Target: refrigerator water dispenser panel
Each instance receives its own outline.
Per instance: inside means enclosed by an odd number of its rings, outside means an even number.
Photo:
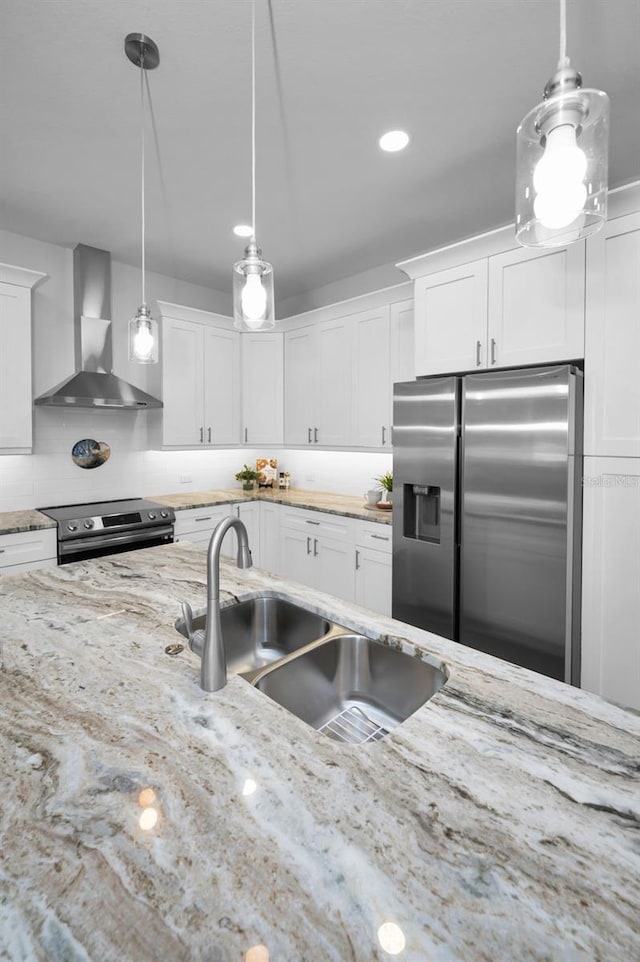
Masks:
[[[428,485],[404,484],[404,494],[403,501],[404,507],[403,530],[403,537],[440,544],[440,502],[441,490],[440,486]]]

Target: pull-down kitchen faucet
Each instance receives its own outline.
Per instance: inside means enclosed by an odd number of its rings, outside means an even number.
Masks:
[[[191,650],[201,655],[201,688],[210,692],[219,690],[226,685],[227,678],[226,665],[226,655],[220,620],[220,597],[219,576],[221,545],[226,532],[233,526],[237,529],[238,546],[237,563],[238,568],[247,568],[252,566],[252,561],[245,524],[237,517],[231,516],[220,521],[213,532],[209,543],[207,555],[207,612],[205,629],[193,632],[193,613],[189,604],[182,602],[182,610]]]

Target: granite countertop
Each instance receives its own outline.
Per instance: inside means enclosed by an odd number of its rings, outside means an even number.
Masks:
[[[0,867],[2,903],[0,942],[11,961],[69,959],[96,962],[263,962],[379,962],[393,957],[381,948],[377,932],[385,922],[401,927],[407,946],[395,958],[411,962],[629,959],[640,957],[640,790],[639,779],[640,719],[601,699],[284,580],[222,562],[223,600],[267,591],[305,603],[343,624],[445,665],[449,681],[433,698],[384,740],[360,747],[341,746],[316,732],[236,676],[217,694],[200,691],[198,659],[187,650],[172,658],[163,649],[178,639],[172,626],[182,599],[199,608],[205,604],[205,552],[182,543],[8,577],[0,582],[2,609],[0,659]],[[146,832],[140,826],[142,789],[152,789],[159,822]]]
[[[27,509],[7,512],[0,512],[0,535],[4,535],[29,531],[56,527],[56,522],[35,509]]]
[[[310,490],[298,489],[287,490],[260,488],[251,493],[236,488],[168,495],[151,495],[150,499],[173,508],[177,511],[229,503],[239,503],[258,500],[366,520],[390,524],[392,511],[388,509],[379,509],[365,505],[362,497]]]
[[[258,500],[310,509],[338,515],[390,524],[392,511],[366,507],[362,497],[298,489],[280,490],[258,489],[254,492],[246,492],[236,488],[166,495],[148,496],[149,499],[173,508],[177,511],[221,504],[230,504]],[[0,512],[0,535],[56,527],[56,522],[34,509],[6,512]]]

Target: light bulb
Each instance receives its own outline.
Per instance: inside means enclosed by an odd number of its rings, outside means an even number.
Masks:
[[[267,294],[261,281],[261,277],[259,273],[249,273],[241,293],[241,303],[243,315],[248,327],[252,322],[257,323],[264,319],[267,305]]]
[[[587,195],[586,187],[583,182],[587,169],[587,159],[584,152],[577,146],[575,128],[570,124],[563,124],[551,130],[547,136],[544,153],[534,170],[533,185],[537,195],[534,202],[534,213],[542,225],[549,229],[560,229],[572,223],[582,211]]]
[[[145,359],[149,358],[152,354],[154,346],[154,339],[149,326],[147,323],[140,323],[133,339],[133,351],[136,358]]]

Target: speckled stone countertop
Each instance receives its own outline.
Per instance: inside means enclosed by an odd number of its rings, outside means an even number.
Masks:
[[[205,552],[185,542],[6,578],[0,582],[0,955],[14,962],[159,962],[381,962],[395,957],[406,962],[544,962],[640,959],[640,719],[598,698],[281,579],[222,563],[223,601],[268,592],[298,600],[343,624],[445,665],[449,680],[433,698],[384,740],[360,747],[340,746],[304,724],[237,676],[217,694],[200,691],[198,659],[188,650],[170,658],[163,649],[178,638],[172,626],[182,599],[199,608],[205,603]],[[406,947],[393,957],[382,948],[377,933],[385,922],[401,928]],[[159,821],[146,832],[140,826],[140,791],[151,788]],[[249,778],[257,789],[246,795]]]
[[[229,489],[169,495],[149,495],[150,499],[171,507],[177,511],[192,508],[200,508],[220,504],[260,500],[371,521],[390,524],[392,511],[388,509],[371,508],[365,505],[363,498],[339,494],[301,489],[273,490],[264,488],[249,492],[245,492],[240,489]]]
[[[8,512],[0,512],[0,535],[3,535],[56,527],[56,522],[33,508]]]

